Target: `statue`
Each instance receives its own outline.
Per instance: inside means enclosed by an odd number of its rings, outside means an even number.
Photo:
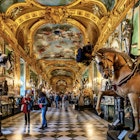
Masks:
[[[7,80],[4,81],[3,91],[3,95],[8,95],[8,87]]]

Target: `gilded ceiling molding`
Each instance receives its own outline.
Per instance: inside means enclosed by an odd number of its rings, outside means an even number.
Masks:
[[[119,1],[116,5],[113,11],[117,11],[119,14],[123,14],[121,13],[127,10],[125,9],[129,9],[139,0],[127,0],[123,1]],[[127,13],[127,12],[126,11],[126,13]]]
[[[18,46],[16,45],[18,44],[16,39],[13,33],[9,28],[10,27],[6,24],[6,20],[4,15],[2,14],[0,14],[0,32],[2,32],[2,35],[3,33],[6,38],[4,39],[6,39],[13,44],[16,44],[13,46],[12,44],[12,47]]]
[[[15,21],[17,24],[17,29],[18,29],[20,25],[21,27],[21,23],[22,25],[23,23],[28,21],[34,19],[40,18],[45,16],[45,10],[38,10],[40,11],[35,11],[28,13],[25,14],[17,18]]]
[[[84,10],[76,9],[67,9],[69,17],[70,16],[71,17],[76,16],[85,18],[91,21],[97,25],[98,27],[99,18],[90,12]]]
[[[51,23],[57,24],[58,23],[64,22],[64,20],[68,17],[68,13],[66,8],[64,7],[58,8],[54,7],[56,8],[48,7],[46,8],[45,19],[47,20]]]
[[[98,27],[99,19],[99,18],[93,14],[87,11],[78,9],[69,9],[65,10],[64,8],[52,8],[50,7],[47,9],[45,10],[40,10],[28,13],[25,14],[17,18],[15,21],[17,25],[16,29],[18,29],[21,24],[30,20],[45,17],[46,20],[50,20],[51,17],[51,22],[54,23],[52,22],[56,23],[59,23],[64,20],[64,19],[73,17],[74,16],[82,17],[87,19],[91,21],[97,25]],[[49,9],[50,10],[46,13],[46,10],[47,10]],[[60,16],[60,15],[62,14],[62,16],[61,17],[57,17]],[[49,12],[50,12],[49,14],[48,12]],[[46,15],[46,14],[47,14],[47,17]]]

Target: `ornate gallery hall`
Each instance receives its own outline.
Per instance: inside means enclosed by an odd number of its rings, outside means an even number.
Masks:
[[[140,140],[140,129],[139,125],[140,121],[139,104],[140,100],[139,96],[140,92],[139,80],[140,82],[140,0],[0,0],[0,123],[0,138],[6,140],[98,140],[112,140],[121,139],[130,140]],[[57,107],[63,101],[63,108]],[[49,106],[51,102],[55,103],[52,108]],[[45,112],[48,121],[47,125],[45,118]],[[46,110],[49,105],[47,113]]]

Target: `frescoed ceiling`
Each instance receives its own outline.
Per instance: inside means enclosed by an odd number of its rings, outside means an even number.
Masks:
[[[75,27],[71,25],[67,24],[45,24],[38,29],[34,37],[34,53],[36,54],[36,58],[39,59],[62,59],[75,60],[75,50],[84,45],[82,32]]]
[[[52,71],[51,74],[53,76],[59,76],[57,75],[64,76],[73,77],[73,73],[72,72],[61,69],[56,69]]]
[[[23,58],[27,57],[30,65],[34,65],[34,67],[38,73],[42,74],[51,83],[57,83],[58,81],[66,83],[72,87],[76,80],[80,81],[81,75],[85,71],[86,66],[77,63],[75,59],[76,57],[76,53],[78,48],[88,44],[89,42],[93,47],[95,51],[104,45],[109,35],[113,32],[120,22],[125,16],[130,7],[134,5],[133,1],[101,0],[0,0],[0,12],[5,14],[4,18],[7,25],[12,31],[17,41],[21,48],[21,54]]]

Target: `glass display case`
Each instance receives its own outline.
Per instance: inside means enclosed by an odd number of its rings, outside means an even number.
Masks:
[[[13,115],[20,112],[20,103],[18,106],[15,101],[15,100],[17,97],[3,96],[1,96],[1,106],[0,110],[2,114],[2,119],[4,119],[5,118]]]
[[[104,115],[104,119],[109,121],[113,121],[114,113],[115,115],[114,104],[114,97],[110,96],[104,96],[101,102],[101,107]]]
[[[90,97],[89,98],[88,96],[84,98],[84,105],[88,106],[89,105],[91,104]]]
[[[12,115],[12,111],[13,107],[12,109],[12,104],[6,103],[2,103],[1,109],[2,117],[3,118],[7,117]]]

